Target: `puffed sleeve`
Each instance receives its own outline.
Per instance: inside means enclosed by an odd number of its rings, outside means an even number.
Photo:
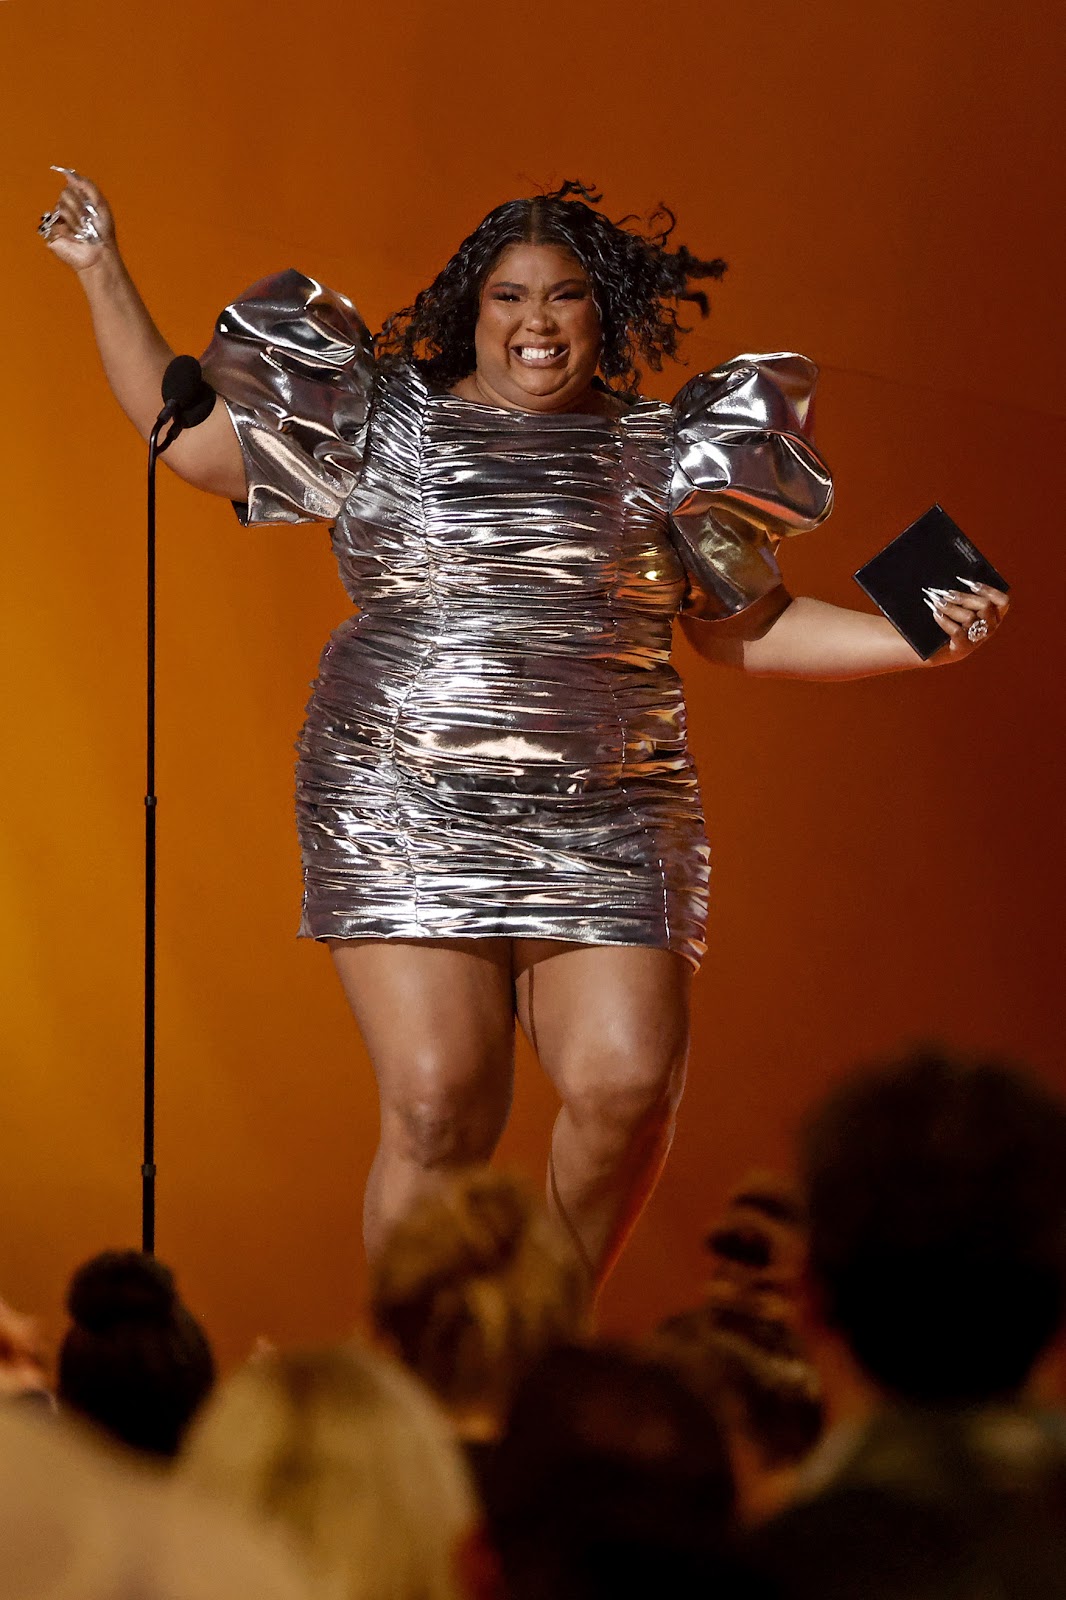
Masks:
[[[360,470],[374,375],[373,343],[351,301],[291,268],[257,282],[219,315],[213,340],[200,360],[207,380],[225,400],[242,448],[247,482],[247,502],[234,506],[243,524],[332,521],[341,510]]]
[[[782,537],[815,527],[829,516],[833,501],[832,474],[808,438],[817,367],[802,355],[780,353],[741,356],[688,382],[675,401],[674,457],[669,501],[672,535],[690,582],[682,610],[700,619],[720,620],[743,611],[782,582],[774,551]]]

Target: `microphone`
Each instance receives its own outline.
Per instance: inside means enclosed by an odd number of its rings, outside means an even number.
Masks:
[[[165,404],[156,422],[156,430],[168,421],[172,423],[165,442],[168,446],[185,428],[197,426],[209,417],[217,398],[216,392],[204,380],[200,364],[193,356],[181,355],[174,358],[165,370],[162,381],[162,394]]]
[[[163,408],[149,436],[147,484],[146,723],[144,982],[144,1138],[142,1167],[142,1250],[151,1256],[155,1249],[156,977],[156,823],[158,799],[155,792],[156,746],[156,488],[157,458],[186,427],[194,427],[205,421],[215,405],[216,393],[204,379],[200,364],[192,355],[174,357],[162,377]]]

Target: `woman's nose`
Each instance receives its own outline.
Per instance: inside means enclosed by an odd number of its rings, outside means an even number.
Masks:
[[[557,325],[554,310],[549,302],[540,303],[532,302],[527,310],[526,322],[531,331],[549,331]]]

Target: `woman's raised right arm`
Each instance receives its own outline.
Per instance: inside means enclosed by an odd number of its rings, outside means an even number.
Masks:
[[[144,439],[148,438],[162,405],[160,381],[174,353],[157,328],[121,258],[111,209],[95,184],[76,173],[66,172],[67,182],[43,233],[50,250],[76,273],[88,300],[94,332],[107,380],[122,409]],[[162,458],[178,475],[198,488],[239,502],[246,498],[246,477],[240,446],[225,404],[217,404],[205,422],[181,435]]]

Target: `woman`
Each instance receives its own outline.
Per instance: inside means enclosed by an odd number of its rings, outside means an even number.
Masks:
[[[262,281],[221,314],[204,370],[228,404],[178,440],[165,459],[186,480],[235,501],[245,522],[329,520],[344,581],[361,609],[327,644],[302,740],[297,799],[306,882],[303,933],[327,942],[379,1079],[382,1126],[363,1216],[372,1255],[392,1222],[443,1171],[488,1159],[510,1107],[515,1012],[562,1098],[549,1161],[549,1201],[594,1281],[602,1281],[656,1180],[670,1142],[685,1067],[690,977],[704,949],[707,851],[679,681],[668,660],[674,614],[704,658],[758,673],[811,678],[853,678],[922,665],[886,619],[787,595],[773,555],[777,539],[822,521],[832,505],[829,472],[806,438],[815,368],[800,356],[741,357],[687,384],[672,406],[635,397],[638,356],[657,366],[678,344],[677,301],[707,302],[689,283],[724,268],[612,224],[569,184],[555,194],[501,205],[483,221],[412,308],[389,320],[376,349],[349,301],[294,271]],[[158,411],[160,378],[171,355],[123,266],[108,205],[92,182],[73,174],[42,227],[51,249],[80,275],[108,378],[122,407],[145,437]],[[937,615],[950,643],[933,661],[962,661],[1006,613],[1006,596],[985,589],[947,597]]]
[[[579,1341],[585,1331],[587,1288],[583,1272],[538,1201],[514,1175],[478,1167],[442,1183],[438,1192],[421,1197],[393,1228],[372,1270],[369,1309],[375,1333],[434,1394],[447,1412],[477,1474],[491,1471],[494,1445],[519,1380],[540,1356],[554,1348]]]
[[[658,1358],[674,1363],[712,1407],[727,1445],[737,1490],[738,1514],[744,1524],[765,1521],[794,1497],[797,1474],[821,1436],[824,1420],[819,1378],[800,1335],[798,1302],[807,1239],[802,1202],[790,1183],[773,1174],[755,1171],[732,1193],[726,1211],[704,1240],[712,1264],[702,1303],[670,1317],[659,1326],[651,1346]]]
[[[179,1467],[179,1481],[252,1521],[267,1524],[286,1536],[306,1563],[315,1600],[458,1600],[485,1593],[491,1566],[481,1541],[477,1500],[460,1450],[443,1416],[419,1384],[389,1360],[352,1344],[311,1352],[272,1353],[249,1363],[224,1383],[195,1426]]]
[[[180,1297],[171,1270],[155,1258],[133,1250],[103,1252],[78,1267],[67,1290],[66,1307],[71,1322],[63,1334],[58,1360],[57,1395],[61,1406],[87,1420],[114,1439],[163,1463],[176,1456],[192,1418],[211,1392],[216,1378],[215,1358],[204,1330]]]
[[[544,1355],[518,1386],[493,1463],[483,1487],[489,1539],[498,1556],[507,1600],[614,1600],[618,1596],[714,1595],[720,1600],[756,1599],[730,1555],[735,1489],[728,1452],[713,1409],[676,1368],[646,1353],[600,1343],[590,1347],[561,1347]]]

